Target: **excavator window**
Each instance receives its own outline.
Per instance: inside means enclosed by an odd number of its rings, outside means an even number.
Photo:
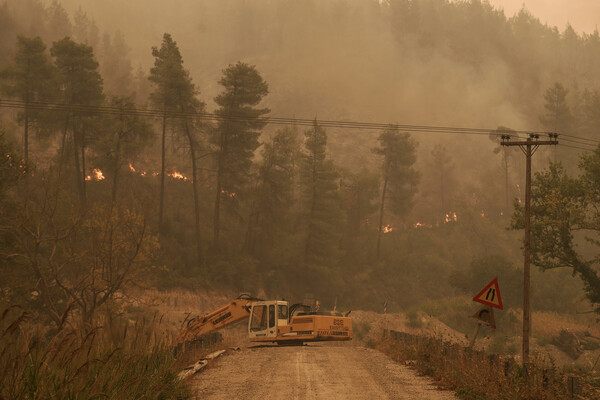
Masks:
[[[275,325],[275,305],[269,305],[269,328],[273,328]]]
[[[285,305],[278,305],[278,319],[287,319],[288,317],[288,307]]]
[[[251,328],[252,331],[261,331],[267,329],[267,309],[266,305],[261,305],[259,306],[254,306],[252,315]]]

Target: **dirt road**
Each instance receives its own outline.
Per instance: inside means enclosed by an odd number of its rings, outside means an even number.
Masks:
[[[264,346],[245,349],[238,352],[230,352],[222,358],[218,359],[214,365],[193,378],[192,385],[196,392],[197,399],[369,399],[446,400],[455,399],[453,392],[437,390],[430,380],[419,376],[411,369],[395,362],[378,351],[347,344],[332,344],[316,343],[298,347]]]

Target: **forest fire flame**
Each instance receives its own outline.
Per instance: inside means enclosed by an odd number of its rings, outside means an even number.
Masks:
[[[96,181],[100,181],[105,179],[106,178],[103,174],[101,170],[97,168],[94,168],[91,175],[87,175],[85,179],[87,181],[95,180]]]
[[[173,179],[177,179],[186,181],[190,179],[186,177],[181,173],[176,171],[174,171],[171,173],[166,175],[172,177]]]
[[[134,167],[132,162],[129,162],[129,167],[130,171],[137,174],[142,177],[150,176],[155,177],[159,176],[161,172],[154,172],[148,173],[147,171],[143,171],[139,170]],[[190,181],[190,178],[187,177],[180,172],[179,172],[175,170],[174,169],[172,173],[166,173],[166,176],[168,176],[174,179],[186,181]]]
[[[234,192],[228,192],[228,191],[223,189],[222,191],[221,189],[221,194],[225,195],[231,198],[236,197],[236,193]]]
[[[445,217],[444,223],[457,222],[457,216],[456,212],[450,212],[446,214]]]
[[[416,222],[413,226],[415,227],[413,228],[432,228],[432,225],[420,222]]]
[[[383,226],[382,230],[384,234],[386,234],[391,232],[395,229],[389,224],[385,226]]]

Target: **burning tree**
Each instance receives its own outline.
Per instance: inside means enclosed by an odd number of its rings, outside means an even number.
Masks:
[[[417,190],[417,185],[421,175],[412,167],[416,160],[416,148],[417,144],[408,133],[399,133],[398,128],[391,126],[378,137],[381,146],[372,150],[383,157],[383,178],[379,220],[378,228],[379,234],[377,244],[377,258],[379,258],[380,250],[381,236],[383,232],[383,227],[384,213],[386,209],[386,199],[390,200],[389,210],[397,216],[404,217],[409,213],[413,206],[412,201],[413,197]]]

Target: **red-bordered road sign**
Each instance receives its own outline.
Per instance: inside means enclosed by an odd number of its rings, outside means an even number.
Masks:
[[[473,301],[481,303],[488,306],[497,308],[503,310],[503,305],[502,300],[498,284],[498,279],[494,278],[486,287],[473,298]]]

